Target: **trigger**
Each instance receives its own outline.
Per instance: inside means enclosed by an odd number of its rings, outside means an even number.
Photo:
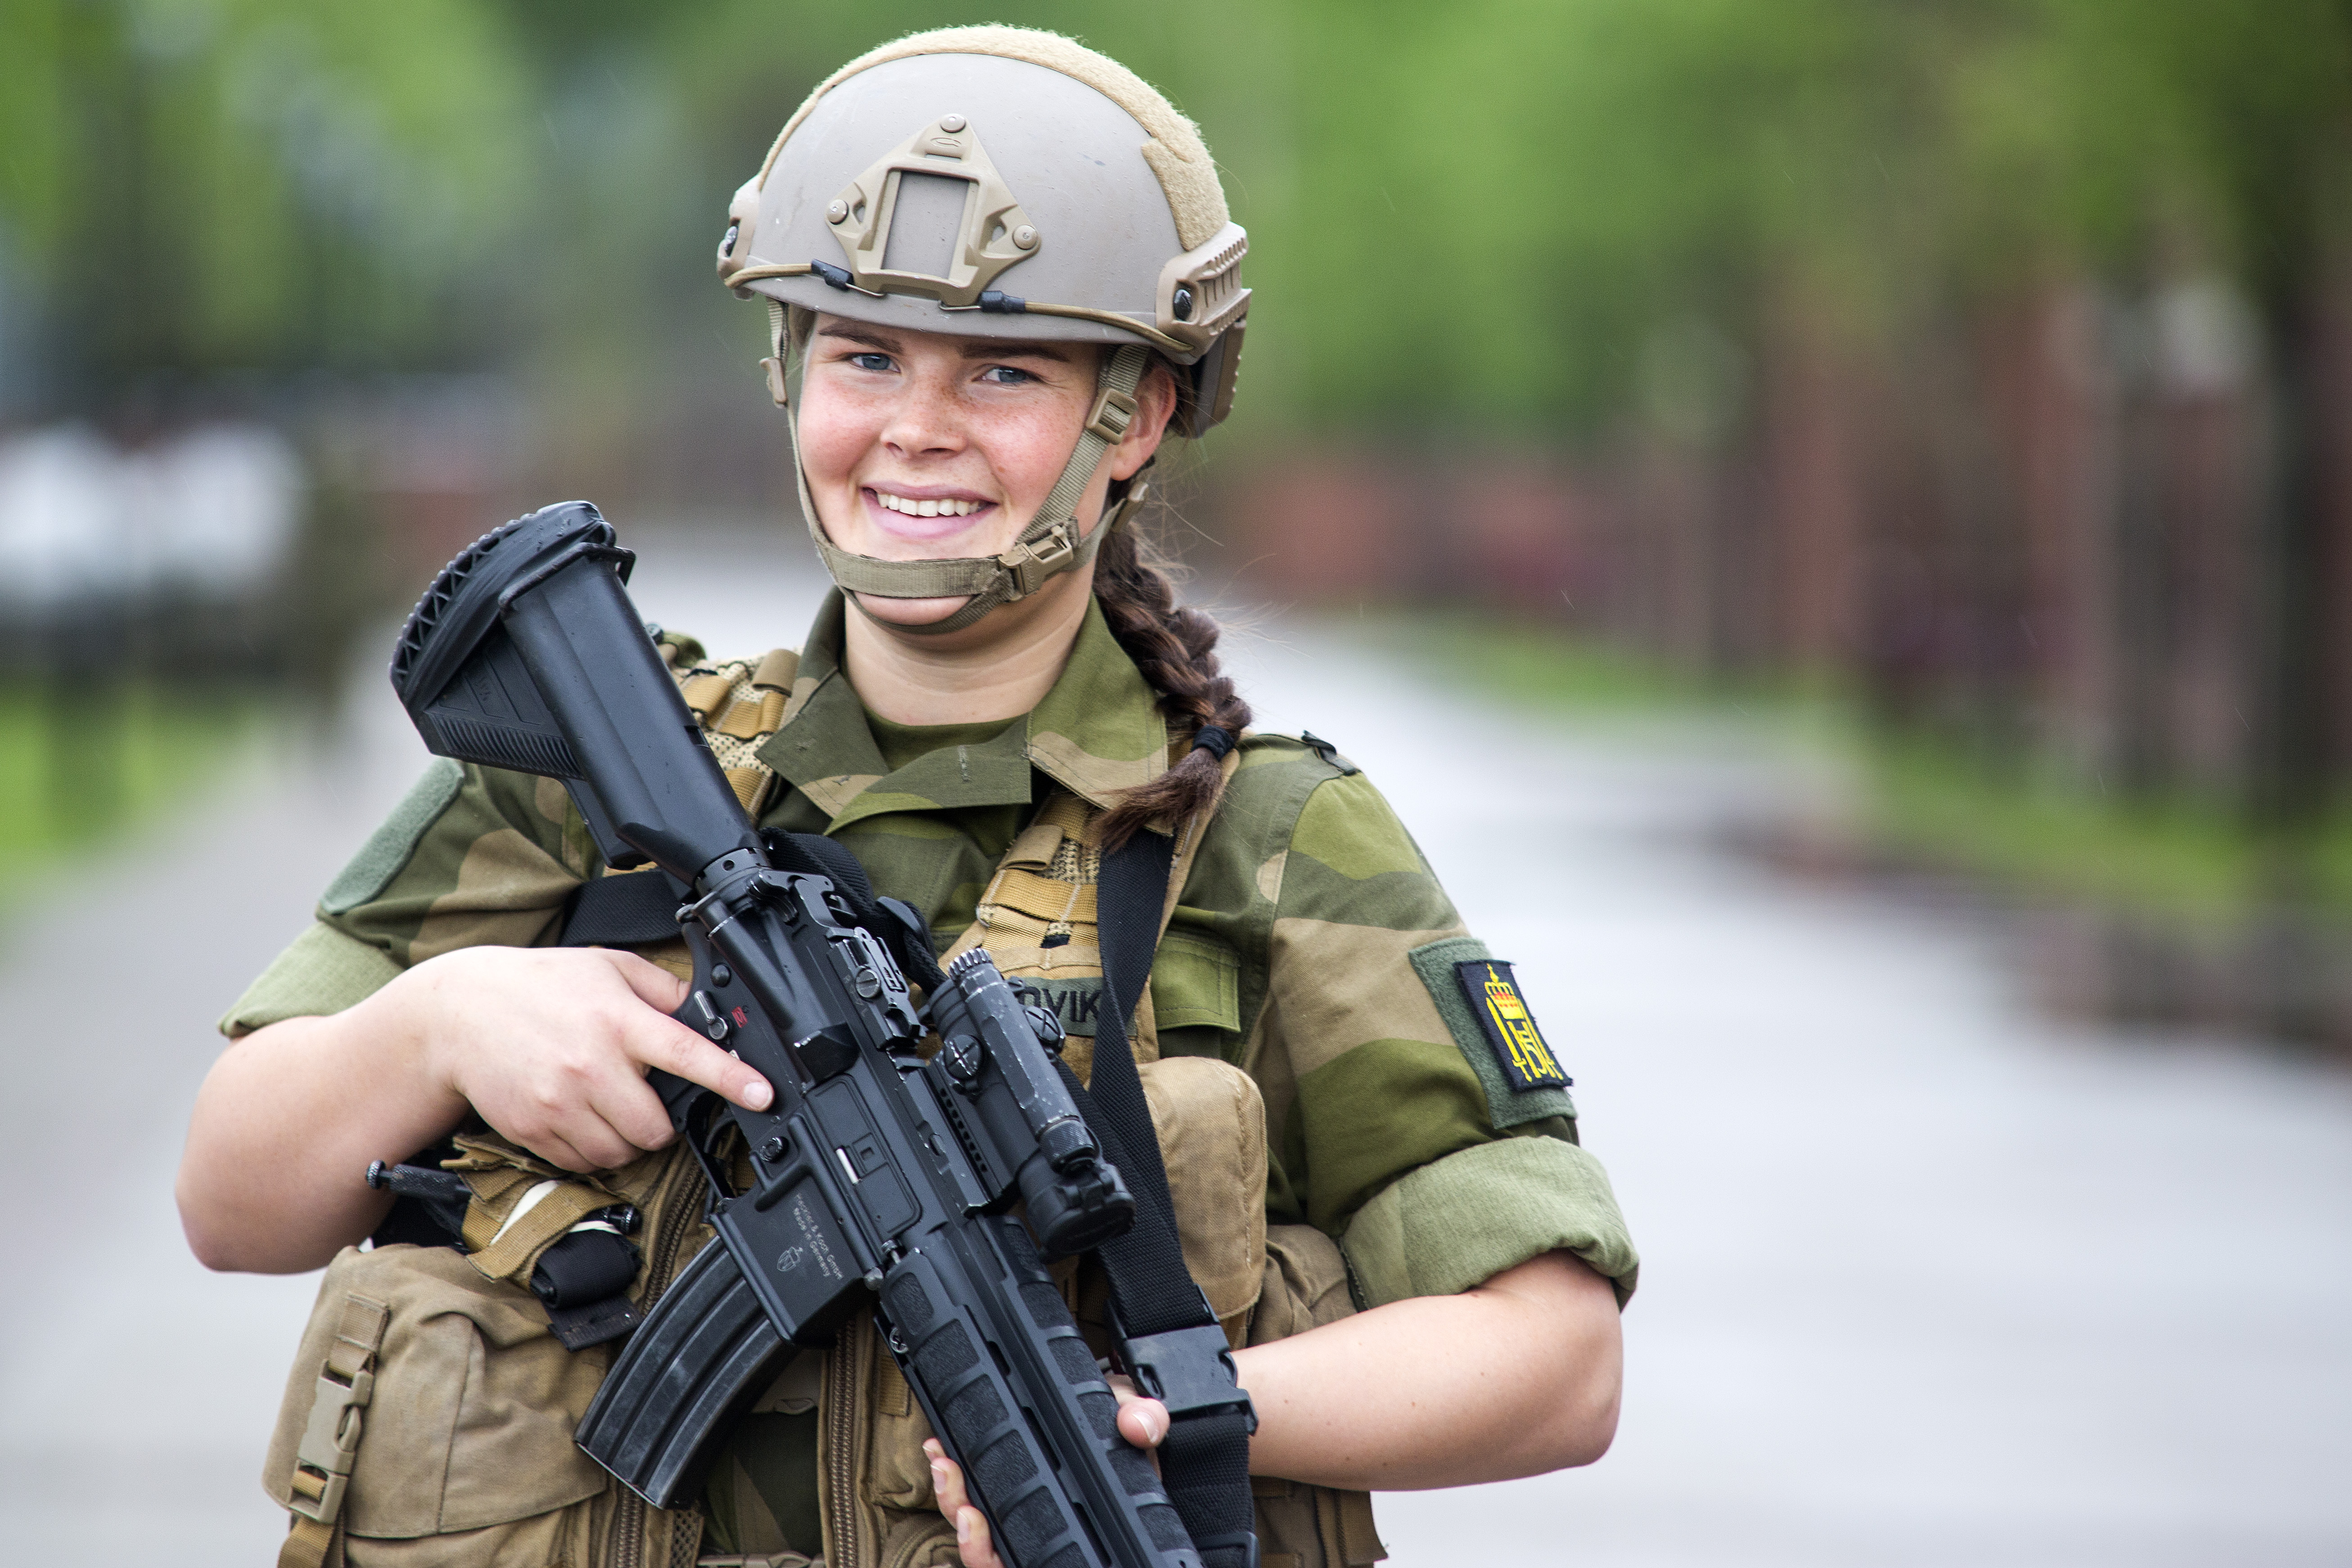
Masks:
[[[709,1092],[692,1081],[654,1068],[646,1072],[646,1084],[655,1090],[676,1126],[686,1126],[685,1114],[696,1097]]]

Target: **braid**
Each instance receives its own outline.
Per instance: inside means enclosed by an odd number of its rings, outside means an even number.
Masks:
[[[1235,737],[1251,722],[1252,711],[1221,668],[1214,653],[1222,631],[1214,620],[1201,610],[1179,605],[1165,562],[1129,525],[1118,528],[1098,547],[1094,591],[1113,635],[1159,695],[1160,708],[1172,723],[1182,725],[1187,740],[1202,727],[1214,726]],[[1116,848],[1150,820],[1180,820],[1209,805],[1220,784],[1222,758],[1206,748],[1189,748],[1168,772],[1126,793],[1101,821],[1105,849]]]

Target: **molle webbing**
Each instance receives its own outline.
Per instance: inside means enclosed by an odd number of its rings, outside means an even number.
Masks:
[[[700,722],[704,736],[747,814],[757,819],[773,786],[775,773],[758,758],[757,750],[781,725],[798,664],[796,654],[778,649],[759,659],[696,666],[675,671],[683,699]]]

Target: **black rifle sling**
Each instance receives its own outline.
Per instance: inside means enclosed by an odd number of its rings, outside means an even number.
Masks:
[[[919,915],[900,901],[876,898],[863,868],[846,847],[820,835],[770,833],[763,837],[771,858],[782,870],[829,877],[856,919],[883,941],[909,979],[928,991],[938,984],[941,973]],[[583,883],[572,895],[559,941],[564,946],[640,946],[674,940],[680,934],[676,914],[683,895],[664,873],[650,871],[606,875]]]
[[[1099,1248],[1123,1332],[1133,1338],[1217,1324],[1214,1315],[1183,1260],[1164,1165],[1127,1030],[1127,1020],[1140,999],[1156,950],[1172,860],[1172,840],[1144,830],[1103,859],[1097,891],[1098,938],[1104,963],[1104,1000],[1097,1015],[1090,1089],[1079,1094],[1080,1108],[1138,1201],[1136,1222],[1128,1233]],[[1207,1568],[1247,1568],[1254,1563],[1254,1507],[1248,1476],[1248,1420],[1238,1409],[1178,1415],[1159,1452],[1166,1488]]]
[[[609,874],[583,883],[572,895],[559,941],[560,945],[619,947],[649,944],[676,939],[680,931],[675,913],[680,901],[677,889],[666,874],[652,869],[626,874]]]

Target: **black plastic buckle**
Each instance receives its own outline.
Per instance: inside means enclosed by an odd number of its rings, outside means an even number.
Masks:
[[[1260,1568],[1261,1561],[1259,1542],[1254,1531],[1243,1531],[1193,1538],[1193,1546],[1205,1563],[1213,1561],[1212,1554],[1237,1551],[1245,1552],[1246,1568]]]
[[[1349,759],[1340,753],[1333,743],[1309,731],[1301,731],[1300,741],[1317,753],[1320,759],[1328,764],[1339,769],[1343,776],[1358,773],[1361,771]]]
[[[1249,1394],[1239,1387],[1224,1330],[1213,1323],[1128,1339],[1121,1345],[1121,1357],[1139,1389],[1165,1405],[1173,1420],[1232,1410],[1243,1413],[1253,1436],[1259,1424]]]

